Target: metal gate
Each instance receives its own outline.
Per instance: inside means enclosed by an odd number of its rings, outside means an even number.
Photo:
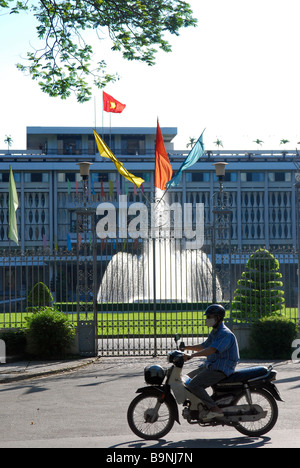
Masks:
[[[98,315],[98,346],[101,355],[151,355],[164,354],[173,347],[173,338],[176,333],[180,334],[187,343],[192,344],[202,341],[209,332],[204,323],[203,313],[209,304],[221,301],[227,309],[231,302],[232,289],[231,276],[231,211],[227,208],[230,201],[227,195],[222,190],[213,198],[213,221],[204,228],[204,203],[185,206],[187,212],[183,213],[181,205],[173,204],[172,209],[177,210],[172,219],[168,216],[169,204],[160,207],[160,201],[155,207],[155,231],[151,225],[151,236],[146,238],[106,239],[102,241],[102,263],[99,275],[101,279],[97,299],[100,309]],[[232,325],[232,316],[230,308],[227,320]],[[185,223],[183,231],[181,223],[183,217]],[[194,234],[195,240],[191,243]]]
[[[226,321],[229,326],[241,323],[248,324],[264,315],[282,315],[295,322],[299,323],[298,286],[299,253],[291,248],[266,249],[250,246],[246,249],[239,250],[231,246],[227,230],[216,230],[217,224],[207,227],[204,244],[201,249],[187,250],[185,239],[158,239],[154,240],[130,239],[110,239],[100,242],[90,237],[90,230],[81,232],[74,249],[50,252],[49,248],[25,252],[2,251],[0,267],[0,329],[16,329],[26,326],[26,316],[31,312],[28,294],[36,283],[43,282],[51,291],[55,307],[67,314],[70,321],[79,327],[83,353],[98,353],[103,356],[142,355],[163,355],[173,347],[173,337],[177,332],[190,344],[201,342],[208,332],[204,325],[203,312],[212,301],[222,302],[226,309]],[[255,291],[255,285],[264,283],[266,277],[274,283],[264,301],[259,301],[257,295],[246,293],[247,289]],[[86,349],[87,342],[96,344],[93,349]],[[251,281],[251,288],[247,288],[247,281]]]
[[[185,341],[190,344],[200,343],[209,332],[204,325],[203,314],[207,306],[216,300],[226,307],[226,322],[229,327],[239,324],[249,324],[265,315],[280,315],[299,323],[298,302],[298,279],[297,272],[299,259],[297,252],[284,250],[270,250],[251,248],[241,251],[236,250],[224,253],[217,251],[214,258],[211,254],[204,251],[194,253],[194,257],[187,258],[190,254],[182,249],[183,243],[178,247],[170,264],[162,254],[162,250],[173,248],[161,241],[157,242],[158,256],[158,270],[167,264],[166,272],[168,279],[161,275],[156,279],[157,299],[154,303],[152,296],[138,296],[138,288],[133,296],[129,296],[127,288],[133,278],[141,284],[146,294],[145,276],[148,282],[147,268],[152,273],[152,269],[143,256],[145,246],[142,242],[125,244],[124,241],[118,243],[107,242],[103,248],[108,262],[98,294],[98,350],[100,355],[107,356],[134,355],[164,355],[174,346],[173,338],[176,333],[180,333]],[[243,294],[242,285],[245,278],[252,277],[253,289],[256,283],[263,283],[264,269],[270,266],[270,259],[274,263],[272,280],[278,282],[270,289],[267,299],[263,302],[254,294]],[[165,281],[174,295],[161,298],[160,292],[166,292]],[[185,280],[180,283],[175,283],[179,276]],[[258,263],[254,270],[253,258]],[[112,291],[110,296],[106,296],[108,290]],[[203,250],[209,250],[209,244]],[[135,281],[132,287],[138,287]],[[214,292],[214,281],[217,288]]]
[[[182,240],[169,239],[126,241],[122,240],[118,241],[107,240],[103,246],[103,256],[106,260],[98,293],[98,326],[99,352],[103,355],[151,355],[164,354],[172,348],[172,340],[175,334],[179,333],[193,342],[206,333],[203,323],[203,312],[212,299],[213,280],[211,262],[205,252],[186,250]]]

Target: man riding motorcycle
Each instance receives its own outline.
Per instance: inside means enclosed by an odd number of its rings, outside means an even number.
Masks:
[[[225,311],[224,307],[218,304],[213,304],[207,308],[205,312],[206,318],[206,326],[214,328],[205,342],[199,345],[185,346],[180,349],[185,350],[193,351],[192,355],[184,355],[184,360],[187,361],[196,357],[207,357],[206,363],[188,375],[191,379],[188,385],[188,389],[199,398],[200,398],[210,411],[206,416],[204,420],[208,421],[225,416],[222,411],[208,394],[205,389],[214,385],[234,373],[237,364],[240,358],[238,344],[235,336],[224,323]]]

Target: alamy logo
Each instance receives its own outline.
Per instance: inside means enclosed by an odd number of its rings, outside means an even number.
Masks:
[[[291,358],[293,363],[299,363],[300,357],[300,339],[295,339],[292,344],[292,348],[296,348],[294,352],[293,351],[292,356]]]
[[[2,340],[0,340],[0,364],[5,364],[6,362],[6,345],[4,341]]]
[[[200,249],[204,243],[204,203],[196,203],[195,209],[191,203],[186,203],[182,205],[178,203],[169,204],[165,202],[159,203],[151,203],[150,214],[148,207],[142,203],[135,203],[129,204],[126,195],[120,195],[118,206],[112,203],[102,203],[97,206],[96,215],[101,217],[97,224],[96,228],[97,236],[102,239],[110,238],[114,239],[118,238],[125,239],[129,237],[133,239],[141,238],[144,239],[172,238],[177,239],[186,239],[186,249]]]

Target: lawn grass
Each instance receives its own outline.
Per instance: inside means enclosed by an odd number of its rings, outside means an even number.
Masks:
[[[176,333],[180,333],[183,336],[198,336],[208,334],[209,330],[204,324],[204,319],[203,312],[193,311],[165,312],[160,311],[156,313],[156,321],[154,312],[98,312],[98,335],[103,338],[114,337],[133,337],[154,336],[156,328],[156,336],[172,336]],[[28,312],[20,313],[0,314],[0,329],[17,328],[22,328],[26,327],[26,317],[33,314]],[[298,312],[297,308],[286,308],[282,315],[296,322]],[[67,318],[76,326],[77,324],[77,313],[69,313]],[[93,320],[93,313],[84,314],[80,314],[80,320]],[[226,311],[226,319],[230,319],[230,312]]]

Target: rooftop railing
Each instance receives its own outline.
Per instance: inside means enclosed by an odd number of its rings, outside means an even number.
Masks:
[[[214,151],[206,150],[204,158],[209,161],[219,160],[230,161],[295,161],[300,160],[300,154],[297,150],[289,151],[277,151],[271,150],[249,151],[244,150],[238,151],[212,150]],[[45,152],[41,150],[0,150],[0,162],[15,161],[67,161],[71,162],[75,159],[85,159],[94,160],[101,155],[97,153],[92,153],[87,150],[77,150],[76,153],[68,154],[61,151],[53,150]],[[132,154],[127,154],[121,148],[113,151],[116,156],[122,157],[122,161],[151,161],[155,159],[155,150],[149,150]],[[171,161],[184,161],[190,151],[186,150],[173,150],[168,152]]]

